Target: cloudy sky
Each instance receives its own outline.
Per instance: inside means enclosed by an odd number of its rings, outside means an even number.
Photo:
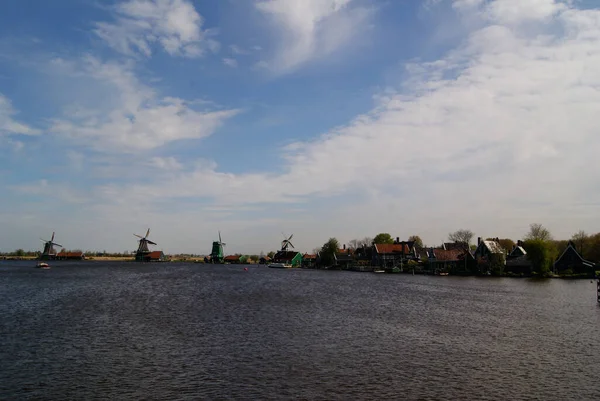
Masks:
[[[69,249],[130,250],[137,246],[133,234],[152,228],[150,237],[166,252],[208,253],[220,229],[228,252],[255,253],[277,249],[283,233],[294,233],[295,247],[308,252],[334,235],[342,242],[383,232],[404,238],[418,233],[428,245],[440,244],[455,229],[468,228],[480,236],[520,238],[534,221],[546,225],[558,238],[567,238],[578,229],[600,232],[600,91],[600,4],[595,0],[141,0],[99,2],[95,0],[23,1],[7,0],[0,8],[0,251],[37,248],[55,230],[57,240]]]

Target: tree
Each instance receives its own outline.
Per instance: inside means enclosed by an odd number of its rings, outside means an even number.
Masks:
[[[471,241],[474,235],[474,234],[471,230],[465,229],[460,229],[452,233],[450,233],[448,237],[450,241],[455,242],[460,242],[468,244],[470,244]]]
[[[578,231],[578,232],[573,235],[571,239],[575,245],[576,249],[580,254],[583,258],[587,250],[589,242],[590,242],[590,238],[585,231],[581,230]]]
[[[320,251],[320,255],[321,261],[325,266],[330,266],[334,264],[335,260],[335,255],[337,251],[338,253],[339,247],[339,241],[335,238],[331,238],[326,242],[325,242]]]
[[[533,271],[534,271],[541,275],[545,275],[551,271],[553,263],[557,255],[557,251],[552,242],[540,239],[529,239],[524,242],[524,248],[527,253],[527,259],[531,262]]]
[[[272,259],[275,254],[275,252],[271,251],[267,254],[268,257]]]
[[[389,233],[378,233],[373,240],[374,244],[392,244],[394,243],[394,239],[392,237]]]
[[[414,246],[419,248],[423,248],[424,247],[422,239],[417,235],[413,235],[408,238],[409,241],[414,241]]]
[[[552,239],[551,232],[541,224],[537,223],[531,223],[529,231],[525,236],[525,240],[537,240],[548,241]]]
[[[361,245],[364,247],[368,247],[372,245],[374,240],[370,237],[364,237],[361,241]]]
[[[25,254],[24,250],[22,249],[17,249],[14,253],[15,256],[19,257],[23,257]]]
[[[348,247],[351,249],[355,250],[362,246],[362,244],[361,240],[357,239],[353,239],[353,240],[348,241]]]

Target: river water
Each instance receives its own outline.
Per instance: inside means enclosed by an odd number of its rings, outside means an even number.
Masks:
[[[161,264],[54,262],[51,270],[32,269],[33,262],[0,262],[0,400],[182,399],[339,400],[425,399],[440,400],[600,400],[600,308],[595,301],[596,287],[588,280],[579,281],[441,277],[302,270],[269,269],[263,266],[207,266],[199,264]]]

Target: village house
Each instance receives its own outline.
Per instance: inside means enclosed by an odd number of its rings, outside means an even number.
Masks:
[[[479,266],[480,273],[485,274],[490,274],[490,273],[503,271],[506,261],[506,252],[499,243],[498,237],[492,240],[482,240],[481,237],[478,237],[477,247],[473,255]]]
[[[163,261],[167,260],[165,254],[161,251],[153,251],[151,252],[145,253],[143,256],[143,261],[146,262],[155,262]]]
[[[305,268],[316,268],[318,258],[318,254],[311,254],[305,253],[302,257],[302,267]]]
[[[507,256],[506,261],[505,271],[508,273],[523,275],[529,275],[532,271],[532,264],[527,255],[527,253],[523,246],[522,240],[521,242],[520,239]]]
[[[293,267],[300,267],[302,263],[302,254],[296,251],[280,250],[273,257],[273,263],[282,263],[287,265],[291,265]]]
[[[68,251],[62,250],[56,255],[56,259],[61,260],[84,260],[86,259],[85,254],[81,251]]]
[[[235,264],[241,264],[242,260],[242,256],[240,255],[229,255],[224,258],[224,263]]]
[[[576,274],[586,274],[595,275],[595,263],[584,259],[576,249],[575,244],[570,240],[567,247],[565,250],[554,263],[554,272],[563,274],[567,273]]]
[[[387,268],[400,267],[406,260],[407,262],[409,255],[412,259],[413,255],[409,246],[405,241],[401,243],[387,244],[373,244],[372,264],[375,266],[379,266],[383,268]]]

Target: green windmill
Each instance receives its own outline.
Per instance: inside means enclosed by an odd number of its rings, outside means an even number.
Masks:
[[[214,241],[212,244],[212,250],[210,255],[210,259],[211,263],[223,263],[224,257],[224,255],[223,248],[226,244],[222,242],[220,231],[219,232],[219,241]]]

